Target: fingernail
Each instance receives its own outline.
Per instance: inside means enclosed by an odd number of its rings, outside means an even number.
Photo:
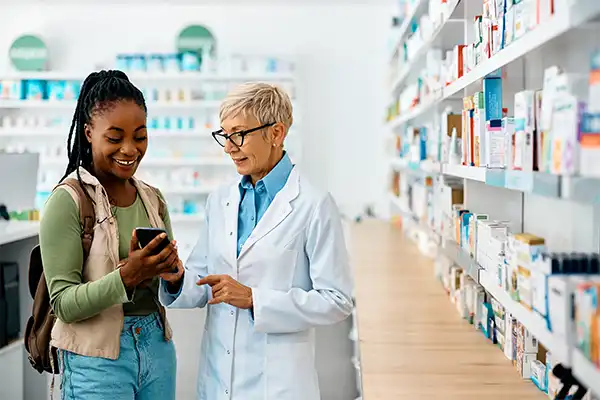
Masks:
[[[160,238],[165,238],[166,236],[166,234],[165,233],[161,233],[160,236]]]

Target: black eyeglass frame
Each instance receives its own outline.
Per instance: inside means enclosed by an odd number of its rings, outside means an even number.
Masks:
[[[237,147],[242,147],[244,143],[245,136],[249,134],[274,125],[277,123],[272,121],[272,123],[268,123],[255,128],[250,129],[243,131],[235,132],[228,135],[222,133],[223,129],[216,131],[212,132],[212,138],[222,147],[226,146],[219,141],[218,137],[221,137],[225,139],[225,144],[228,139],[232,143]],[[241,137],[241,141],[239,145],[231,138],[236,135]]]

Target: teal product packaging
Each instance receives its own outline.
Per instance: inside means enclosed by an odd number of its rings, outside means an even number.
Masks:
[[[465,249],[468,249],[469,245],[469,228],[470,220],[473,216],[473,214],[469,212],[465,212],[460,215],[461,230],[461,247]]]
[[[164,72],[164,59],[163,55],[159,54],[152,54],[148,56],[147,61],[147,68],[148,72]]]
[[[181,130],[183,125],[183,121],[181,117],[177,117],[173,116],[174,117],[170,117],[170,125],[171,129],[176,130]]]
[[[274,58],[268,58],[266,64],[266,72],[269,73],[276,73],[278,70],[278,60]]]
[[[131,56],[122,54],[116,56],[116,59],[115,68],[124,72],[128,72],[130,70],[131,62]]]
[[[64,97],[63,95],[64,100],[70,100],[68,101],[77,100],[79,97],[81,86],[81,82],[77,81],[66,81],[64,84]]]
[[[181,67],[180,58],[178,54],[166,54],[168,55],[164,55],[164,68],[165,72],[179,72],[181,71]]]
[[[195,200],[185,200],[184,203],[183,208],[183,212],[184,214],[193,215],[198,213],[198,206]]]
[[[23,91],[24,82],[20,80],[0,80],[0,98],[8,100],[20,100],[24,99],[24,89]]]
[[[200,61],[199,57],[196,53],[190,52],[184,52],[180,54],[181,60],[181,71],[198,71],[200,68]]]
[[[496,78],[486,77],[483,82],[483,87],[485,106],[485,114],[486,121],[495,120],[500,120],[503,118],[502,111],[502,78]]]
[[[153,117],[149,119],[148,125],[149,129],[158,129],[159,123],[158,118],[154,117]]]
[[[47,81],[47,97],[49,101],[57,101],[65,99],[66,83],[67,82],[60,80],[56,81]]]
[[[183,129],[188,130],[193,130],[195,127],[195,121],[194,117],[189,117],[184,120],[184,122]]]
[[[45,91],[45,81],[41,80],[25,80],[25,100],[34,100],[38,101],[47,99]]]
[[[161,129],[167,130],[171,130],[172,128],[172,122],[171,117],[163,117],[162,120]]]
[[[134,54],[136,55],[132,55],[131,59],[130,70],[133,72],[145,72],[147,71],[147,67],[146,56],[143,54]]]

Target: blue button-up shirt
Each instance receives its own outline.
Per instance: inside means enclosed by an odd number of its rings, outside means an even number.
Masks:
[[[260,180],[253,187],[250,176],[244,176],[241,180],[239,185],[240,193],[240,200],[238,216],[238,229],[237,254],[239,254],[243,245],[251,234],[257,223],[262,217],[279,191],[284,187],[293,168],[293,164],[286,152],[283,157],[278,163],[264,178]]]

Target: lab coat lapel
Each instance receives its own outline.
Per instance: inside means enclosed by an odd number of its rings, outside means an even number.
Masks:
[[[237,184],[232,186],[229,194],[223,201],[223,208],[225,215],[225,242],[225,257],[228,263],[234,268],[236,267],[237,253],[237,245],[238,215],[240,196],[240,192]]]
[[[292,211],[291,201],[297,197],[299,193],[299,176],[295,167],[291,172],[286,184],[275,197],[263,216],[258,223],[249,237],[244,244],[240,252],[239,258],[243,257],[246,252],[257,242],[264,237],[286,219]]]

